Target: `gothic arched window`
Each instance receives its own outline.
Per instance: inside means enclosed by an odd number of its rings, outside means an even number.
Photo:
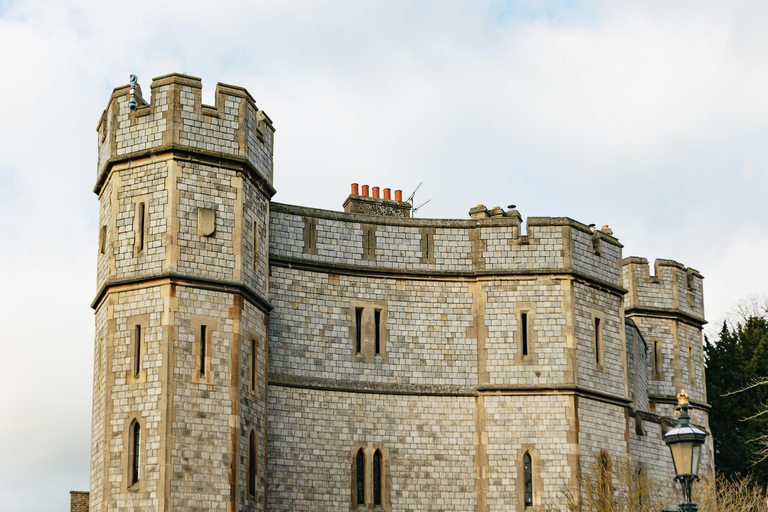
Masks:
[[[248,482],[248,494],[253,497],[256,496],[257,459],[256,440],[255,432],[252,430],[249,437],[248,464],[247,480]]]
[[[361,447],[357,452],[356,459],[356,493],[357,497],[356,502],[360,505],[365,505],[365,456],[364,451]]]
[[[382,456],[381,451],[377,449],[375,452],[373,459],[373,485],[374,505],[382,505]]]
[[[138,421],[134,421],[130,428],[131,450],[130,454],[131,456],[131,461],[130,484],[132,485],[138,483],[141,477],[141,428]]]
[[[523,458],[523,466],[524,488],[524,503],[526,507],[533,505],[533,491],[532,462],[530,454],[526,452]]]

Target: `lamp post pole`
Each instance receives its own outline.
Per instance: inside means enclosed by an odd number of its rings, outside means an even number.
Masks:
[[[679,507],[678,512],[698,512],[698,506],[692,502],[691,494],[693,482],[699,479],[698,473],[701,456],[701,452],[707,433],[690,424],[690,417],[689,412],[692,408],[689,403],[689,395],[682,389],[677,396],[678,402],[675,411],[679,416],[678,425],[673,428],[665,434],[665,443],[669,446],[672,456],[676,474],[674,480],[680,483],[682,490],[682,502]],[[676,512],[663,510],[662,512]]]

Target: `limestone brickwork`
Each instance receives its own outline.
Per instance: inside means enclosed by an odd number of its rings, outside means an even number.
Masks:
[[[701,333],[703,315],[701,274],[670,260],[657,260],[653,276],[644,258],[622,258],[622,245],[611,231],[560,217],[523,218],[518,211],[475,205],[466,220],[413,219],[408,202],[369,196],[355,185],[341,212],[273,203],[273,126],[244,88],[218,84],[215,106],[202,105],[200,79],[174,73],[153,80],[147,100],[135,89],[136,110],[129,109],[130,87],[116,88],[99,123],[96,191],[100,200],[96,298],[90,510],[99,511],[409,511],[543,511],[562,500],[563,488],[575,486],[584,463],[600,451],[613,460],[630,460],[661,481],[669,481],[672,465],[662,436],[672,423],[674,395],[683,386],[693,398],[695,423],[707,428]],[[705,471],[712,471],[711,442],[704,456]],[[525,473],[531,474],[531,490],[525,491]]]
[[[89,508],[89,492],[70,491],[70,512],[88,512]]]

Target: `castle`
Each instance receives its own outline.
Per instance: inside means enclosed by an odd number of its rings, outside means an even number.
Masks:
[[[695,423],[708,428],[701,332],[704,321],[701,274],[672,260],[657,260],[652,275],[647,259],[622,256],[622,246],[609,228],[598,229],[567,218],[523,218],[515,209],[473,207],[464,220],[414,219],[400,192],[354,185],[341,213],[273,202],[273,123],[244,88],[218,83],[213,107],[201,103],[201,79],[172,73],[152,80],[150,103],[143,99],[139,86],[116,87],[99,122],[96,192],[100,203],[94,358],[94,383],[89,507],[92,512],[111,511],[540,511],[562,502],[563,487],[576,487],[580,468],[595,455],[607,465],[628,458],[650,475],[672,485],[672,461],[661,435],[671,425],[676,392],[683,386],[693,399]],[[711,437],[703,455],[703,470],[713,471]]]

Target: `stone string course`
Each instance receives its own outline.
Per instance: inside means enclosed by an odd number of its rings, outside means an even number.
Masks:
[[[707,429],[701,326],[704,318],[701,274],[672,260],[657,260],[652,276],[647,259],[622,257],[622,246],[609,230],[597,230],[569,218],[527,218],[524,229],[518,213],[474,207],[468,220],[437,220],[326,211],[271,202],[273,124],[243,88],[219,84],[214,107],[202,105],[200,79],[171,74],[153,80],[149,102],[138,96],[139,109],[130,113],[128,87],[116,88],[98,126],[99,228],[104,230],[104,249],[97,258],[90,511],[374,511],[370,495],[362,508],[354,504],[352,456],[359,446],[385,453],[384,512],[437,510],[474,512],[543,510],[562,501],[562,489],[576,484],[578,472],[603,449],[617,465],[628,458],[670,488],[671,462],[662,435],[673,420],[674,395],[683,386],[695,400],[694,422]],[[359,306],[370,324],[380,310],[382,354],[355,354],[356,312]],[[130,422],[142,425],[141,481],[130,486]],[[522,461],[526,451],[533,459],[534,507],[523,507]],[[136,251],[137,202],[146,204],[146,243],[143,252]],[[144,338],[140,375],[135,376],[133,335],[139,321]],[[214,233],[202,233],[199,210],[214,210]],[[200,375],[201,325],[207,325],[206,374]],[[659,341],[663,379],[652,373],[653,340]],[[599,365],[595,357],[595,317],[600,318],[603,349]],[[255,440],[255,490],[249,493],[251,432]],[[704,472],[713,470],[711,438],[704,453]],[[528,354],[522,354],[522,313],[526,313]],[[360,330],[373,337],[375,329],[366,323]]]

